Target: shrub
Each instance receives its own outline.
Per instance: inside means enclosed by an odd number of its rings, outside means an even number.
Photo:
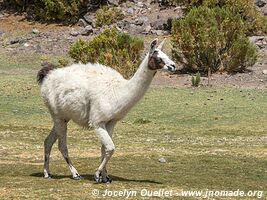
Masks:
[[[64,67],[68,65],[70,61],[66,58],[63,57],[63,58],[58,59],[58,62],[60,66]]]
[[[257,54],[256,53],[256,49],[249,41],[245,34],[247,29],[240,15],[232,12],[231,9],[226,7],[222,8],[217,7],[213,8],[209,8],[205,6],[201,6],[196,8],[192,8],[188,15],[183,19],[174,20],[172,29],[173,57],[178,61],[183,63],[186,70],[194,72],[200,71],[201,72],[207,72],[209,68],[214,72],[220,70],[225,70],[229,72],[240,71],[244,70],[248,67],[253,65],[256,61]]]
[[[198,72],[194,75],[193,75],[191,80],[193,88],[194,87],[198,87],[200,83],[201,79],[200,80],[201,77],[199,72]]]
[[[86,41],[80,40],[71,46],[69,53],[72,58],[83,63],[87,63],[89,62],[93,63],[98,62],[112,67],[118,71],[126,78],[131,77],[140,63],[140,59],[141,51],[144,47],[143,41],[139,38],[133,37],[125,33],[120,33],[117,29],[113,28],[114,29],[108,29],[96,37],[91,41]]]
[[[177,4],[182,4],[186,6],[185,10],[188,14],[192,8],[202,6],[208,6],[206,7],[213,8],[218,7],[223,8],[228,7],[226,8],[230,9],[233,14],[240,14],[242,20],[247,28],[247,35],[258,35],[267,34],[267,20],[265,16],[259,11],[256,8],[254,4],[256,2],[253,0],[170,0],[170,2],[173,2]]]
[[[97,26],[101,27],[105,25],[109,25],[117,21],[118,20],[123,18],[123,16],[122,12],[118,8],[105,6],[97,10],[96,15],[96,26]]]
[[[47,21],[58,21],[68,23],[73,23],[77,21],[82,14],[82,13],[86,12],[88,2],[89,4],[91,0],[27,0],[29,1],[21,0],[4,0],[5,4],[14,8],[21,11],[21,10],[25,10],[33,14],[36,20],[37,19]]]

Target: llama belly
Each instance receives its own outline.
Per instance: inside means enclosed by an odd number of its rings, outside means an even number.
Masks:
[[[44,101],[47,107],[49,108],[50,112],[53,116],[58,118],[68,120],[66,121],[72,120],[79,125],[87,127],[88,126],[90,106],[85,99],[74,99],[73,96],[71,98],[67,98],[71,95],[62,97],[58,96],[51,95],[50,98],[44,98]]]
[[[61,116],[66,118],[66,119],[74,121],[76,124],[87,127],[88,126],[89,116],[89,109],[87,105],[80,102],[76,102],[75,104],[73,101],[73,104],[67,104],[59,108],[58,113]]]

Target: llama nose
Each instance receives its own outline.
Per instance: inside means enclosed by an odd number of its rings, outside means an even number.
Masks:
[[[176,71],[176,67],[175,64],[170,64],[172,65],[168,66],[168,70],[172,72],[175,72]]]

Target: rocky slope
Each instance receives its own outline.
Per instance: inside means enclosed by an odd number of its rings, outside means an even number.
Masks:
[[[47,24],[35,22],[27,19],[27,15],[17,15],[0,7],[0,45],[1,51],[7,54],[33,53],[45,55],[66,56],[68,53],[69,46],[79,39],[89,40],[103,31],[107,27],[99,28],[95,26],[95,13],[90,12],[84,15],[75,26],[64,26],[57,24]],[[163,6],[159,3],[154,3],[145,0],[141,1],[131,1],[120,4],[115,0],[109,0],[110,3],[116,5],[123,13],[125,17],[111,26],[115,26],[119,29],[134,35],[138,35],[144,38],[145,42],[149,42],[153,38],[157,37],[161,38],[170,36],[170,23],[173,18],[183,17],[182,8],[173,6]],[[261,56],[257,64],[253,67],[250,73],[229,75],[227,74],[214,74],[212,77],[212,85],[228,85],[238,87],[261,88],[267,88],[267,36],[255,36],[250,38],[253,43],[258,47]],[[186,74],[180,75],[170,75],[160,74],[156,76],[153,84],[157,86],[167,86],[165,85],[188,87],[191,85],[191,76]],[[255,5],[267,16],[267,0],[256,0]],[[202,77],[202,84],[207,86],[207,78]],[[170,48],[167,49],[170,53]]]

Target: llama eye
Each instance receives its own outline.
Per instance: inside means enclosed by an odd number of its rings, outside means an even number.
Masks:
[[[162,60],[164,59],[160,58],[158,59],[159,63],[162,63],[164,61]]]

